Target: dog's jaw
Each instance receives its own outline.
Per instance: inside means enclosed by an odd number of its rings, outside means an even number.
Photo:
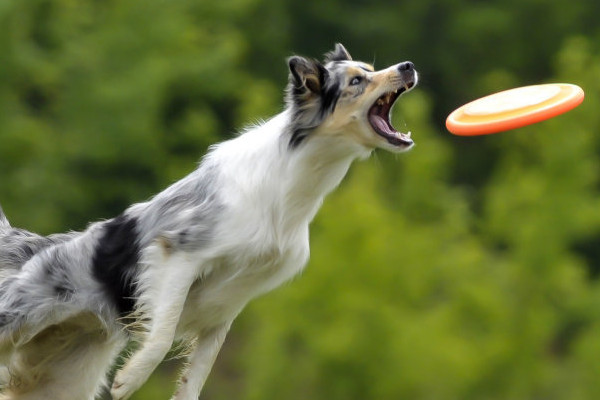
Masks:
[[[380,136],[393,146],[403,148],[409,148],[415,144],[411,138],[411,132],[403,133],[396,130],[391,123],[391,110],[396,101],[402,93],[411,89],[415,84],[415,82],[408,82],[405,86],[382,95],[369,109],[367,118],[373,130]]]
[[[402,152],[408,150],[414,146],[414,141],[412,140],[410,132],[405,133],[397,131],[392,124],[391,112],[395,103],[401,95],[413,89],[418,84],[418,74],[414,68],[413,64],[409,62],[405,62],[389,68],[383,73],[390,77],[387,85],[382,85],[380,91],[375,94],[376,99],[368,110],[366,118],[371,131],[372,131],[380,138],[378,147],[394,152]]]

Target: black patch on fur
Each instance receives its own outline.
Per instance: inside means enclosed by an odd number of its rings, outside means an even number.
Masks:
[[[103,232],[94,254],[92,268],[93,275],[103,286],[105,291],[113,300],[119,312],[124,316],[132,312],[135,305],[135,268],[139,260],[140,250],[136,229],[137,219],[123,215],[121,215],[107,222],[102,226]]]
[[[324,89],[322,93],[321,114],[323,118],[328,114],[333,113],[338,101],[341,94],[341,88],[338,82],[333,82],[329,81],[324,85]]]
[[[180,231],[177,236],[178,240],[178,244],[181,246],[184,246],[190,243],[191,239],[190,237],[190,233],[187,229],[183,229],[185,230]]]
[[[64,283],[60,284],[56,284],[53,288],[57,298],[63,301],[67,301],[71,298],[74,293],[74,289]]]
[[[12,323],[16,320],[15,319],[18,315],[17,313],[9,311],[5,311],[7,312],[0,312],[0,327],[3,327]]]
[[[298,147],[307,137],[310,131],[311,130],[307,129],[298,128],[293,130],[291,136],[289,144],[289,147],[293,149]]]

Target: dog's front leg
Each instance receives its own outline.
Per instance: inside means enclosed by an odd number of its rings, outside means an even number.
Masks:
[[[114,400],[125,400],[144,384],[151,374],[164,358],[171,347],[175,338],[176,328],[190,288],[197,276],[196,264],[190,261],[185,253],[178,253],[170,256],[164,265],[153,265],[152,268],[161,268],[161,282],[149,332],[140,349],[128,360],[123,368],[117,373],[112,386],[111,393]]]
[[[178,387],[172,400],[197,400],[201,390],[208,376],[231,325],[231,321],[212,330],[199,337],[194,349],[189,358],[189,363],[186,370],[179,380]]]

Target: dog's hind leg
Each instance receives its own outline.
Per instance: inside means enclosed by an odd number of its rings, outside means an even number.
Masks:
[[[117,332],[110,334],[106,331],[103,323],[91,313],[81,314],[48,328],[15,352],[9,363],[10,378],[4,393],[7,398],[13,400],[93,400],[105,383],[106,372],[112,361],[124,344],[125,340],[125,333]]]
[[[76,307],[70,302],[55,295],[53,288],[27,276],[19,276],[27,273],[21,273],[4,281],[0,286],[0,348],[5,347],[7,343],[15,347],[23,346],[39,333],[48,327],[59,323],[83,311]]]
[[[16,272],[3,280],[0,284],[0,349],[7,341],[15,347],[22,346],[39,333],[51,325],[57,324],[79,313],[86,311],[86,304],[92,303],[91,299],[92,293],[81,291],[81,287],[89,287],[93,282],[83,274],[73,277],[70,271],[76,268],[81,269],[86,269],[85,261],[90,259],[88,248],[79,244],[71,244],[75,239],[39,251]]]
[[[123,400],[129,398],[135,391],[141,387],[164,358],[170,349],[175,338],[176,329],[190,288],[198,275],[198,263],[192,261],[187,253],[180,252],[169,255],[162,265],[151,264],[149,268],[154,272],[160,274],[159,278],[152,280],[159,286],[155,288],[146,288],[153,291],[155,295],[149,330],[139,350],[127,361],[125,365],[117,374],[114,380],[111,391],[114,400]]]

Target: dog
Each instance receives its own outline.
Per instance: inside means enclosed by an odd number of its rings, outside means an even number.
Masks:
[[[22,400],[52,399],[61,400],[92,399],[108,387],[107,373],[126,344],[133,339],[140,344],[116,373],[110,389],[113,400],[126,400],[143,385],[176,341],[183,340],[190,349],[173,400],[197,399],[233,320],[252,298],[272,290],[299,273],[309,259],[309,225],[326,196],[340,183],[354,160],[367,158],[376,147],[399,153],[414,147],[410,133],[400,133],[391,125],[390,112],[398,96],[416,86],[419,77],[412,62],[403,62],[378,71],[368,63],[354,61],[343,45],[337,44],[321,61],[298,56],[288,58],[289,79],[283,112],[234,138],[212,147],[194,172],[147,201],[133,205],[115,218],[90,224],[85,231],[43,236],[12,227],[0,208],[0,357],[4,378],[3,399]]]

